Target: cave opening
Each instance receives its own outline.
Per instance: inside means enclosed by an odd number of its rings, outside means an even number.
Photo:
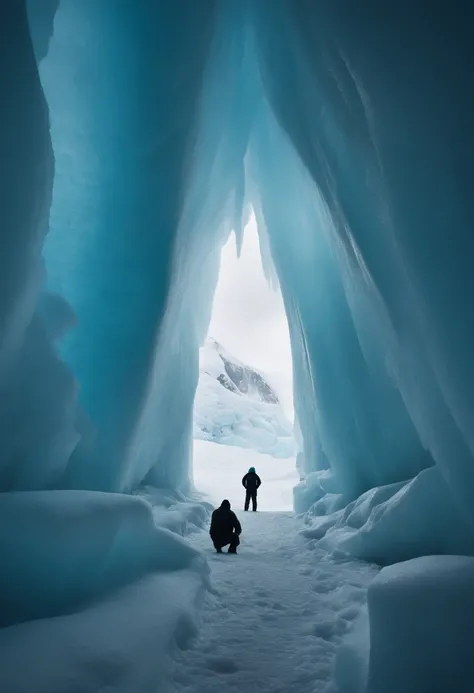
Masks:
[[[219,276],[213,301],[211,318],[206,339],[200,349],[198,385],[194,402],[193,423],[193,478],[197,489],[215,505],[227,497],[236,509],[243,508],[244,496],[241,480],[250,467],[255,467],[262,480],[262,488],[259,497],[259,510],[288,511],[293,509],[293,488],[298,481],[296,466],[296,446],[294,438],[293,371],[288,323],[280,288],[273,279],[265,277],[255,214],[251,212],[243,237],[242,246],[238,254],[236,236],[232,233],[221,251]]]

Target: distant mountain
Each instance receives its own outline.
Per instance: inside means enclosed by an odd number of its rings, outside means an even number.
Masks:
[[[222,444],[250,448],[259,452],[282,458],[291,457],[294,453],[292,426],[284,414],[277,394],[265,378],[264,374],[233,357],[220,343],[209,337],[200,351],[200,378],[195,400],[194,415],[194,438],[211,441]]]

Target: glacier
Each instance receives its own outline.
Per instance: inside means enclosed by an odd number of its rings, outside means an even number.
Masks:
[[[303,479],[295,490],[295,508],[305,515],[306,533],[333,549],[386,565],[402,561],[407,577],[396,566],[369,602],[369,619],[379,633],[378,611],[393,580],[398,588],[439,570],[420,556],[474,555],[474,330],[471,305],[474,286],[471,184],[473,177],[472,9],[467,1],[426,7],[423,2],[324,0],[156,0],[8,0],[0,9],[2,43],[1,187],[0,367],[2,452],[0,466],[1,511],[11,527],[22,527],[18,540],[4,527],[0,547],[12,557],[3,583],[9,605],[3,625],[15,628],[33,619],[63,614],[154,573],[194,571],[193,590],[206,572],[176,534],[154,523],[151,503],[135,492],[142,487],[160,489],[175,501],[193,492],[191,453],[193,406],[199,373],[198,352],[207,334],[221,248],[233,231],[239,244],[251,208],[256,216],[267,276],[279,281],[288,318],[293,356],[298,470]],[[454,561],[439,569],[440,580],[456,590],[451,572],[468,564]],[[47,591],[48,576],[62,584],[60,598]],[[107,563],[98,577],[91,568],[98,555]],[[36,591],[41,583],[46,590],[41,612]],[[44,548],[44,574],[38,575],[40,548]],[[103,533],[93,531],[107,517]]]
[[[229,446],[235,446],[248,449],[277,458],[289,458],[294,456],[295,448],[291,424],[284,413],[277,393],[268,381],[268,376],[252,367],[245,364],[231,354],[218,342],[209,336],[200,350],[200,374],[194,402],[193,436],[194,440],[203,440]]]

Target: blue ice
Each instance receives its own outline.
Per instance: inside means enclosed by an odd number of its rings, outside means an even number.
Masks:
[[[5,2],[0,11],[2,47],[1,210],[0,343],[1,432],[0,487],[13,518],[28,499],[48,529],[48,539],[25,530],[9,584],[20,585],[35,564],[34,546],[50,542],[62,513],[57,494],[91,492],[78,513],[82,528],[92,527],[91,518],[118,511],[114,499],[145,484],[184,494],[192,488],[191,448],[192,410],[198,375],[198,349],[206,335],[222,246],[233,231],[240,242],[250,207],[256,212],[268,276],[278,276],[288,317],[292,345],[301,486],[296,495],[317,520],[309,531],[357,556],[388,563],[429,553],[474,553],[474,326],[471,303],[474,290],[472,76],[474,61],[468,3],[432,6],[428,15],[424,3],[293,0],[173,0],[50,0],[42,2]],[[129,496],[124,508],[125,537],[114,548],[126,582],[128,556],[134,580],[158,545],[155,535],[136,553],[125,528],[151,520],[140,499]],[[73,550],[65,564],[53,568],[68,583],[59,610],[108,588],[67,572],[75,559]],[[10,623],[41,615],[27,597],[7,618]],[[183,566],[183,546],[174,545],[170,567]],[[77,531],[87,549],[97,548],[92,533]],[[111,535],[99,542],[101,551],[114,542]]]

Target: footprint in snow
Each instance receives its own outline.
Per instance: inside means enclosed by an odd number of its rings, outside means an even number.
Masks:
[[[272,605],[272,609],[277,610],[285,610],[286,607],[282,605],[282,604],[278,602],[274,602]]]
[[[311,575],[313,571],[312,568],[308,567],[304,567],[300,569],[299,572],[302,576],[306,576]]]
[[[229,658],[223,657],[209,657],[205,663],[207,668],[217,673],[228,674],[234,673],[238,671],[238,667],[235,661]]]

